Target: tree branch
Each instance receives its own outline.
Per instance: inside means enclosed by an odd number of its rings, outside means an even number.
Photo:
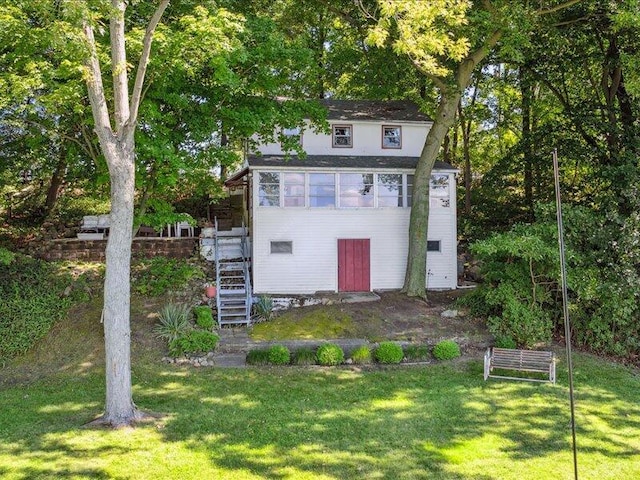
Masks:
[[[131,112],[126,129],[128,135],[133,135],[137,121],[138,112],[143,93],[143,88],[146,71],[148,65],[153,36],[155,30],[161,19],[164,12],[168,5],[170,0],[162,0],[158,7],[152,16],[147,27],[143,41],[143,46],[141,55],[138,66],[130,103],[131,107]]]
[[[568,0],[564,2],[555,6],[543,9],[537,10],[534,13],[538,15],[544,15],[554,13],[567,8],[580,2],[584,0]]]
[[[114,126],[116,133],[120,136],[122,135],[124,128],[130,117],[130,110],[128,92],[128,82],[125,37],[125,23],[124,16],[127,5],[125,1],[121,0],[112,0],[112,11],[110,19],[110,32],[111,54],[113,85],[115,125]]]
[[[86,79],[88,94],[96,126],[96,131],[100,137],[108,134],[112,135],[113,131],[110,122],[109,114],[105,96],[104,87],[102,81],[102,75],[97,53],[95,39],[93,29],[86,18],[83,21],[83,31],[89,50],[89,56],[85,61],[85,66],[87,70]]]

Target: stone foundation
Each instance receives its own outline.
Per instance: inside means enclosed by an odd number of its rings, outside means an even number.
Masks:
[[[97,261],[101,262],[105,260],[105,251],[107,240],[82,240],[75,238],[52,240],[44,243],[39,250],[39,256],[47,260],[66,260]],[[156,256],[162,256],[172,258],[190,258],[197,250],[199,239],[191,237],[187,238],[176,238],[145,237],[134,239],[132,245],[132,256],[138,258],[150,258]]]

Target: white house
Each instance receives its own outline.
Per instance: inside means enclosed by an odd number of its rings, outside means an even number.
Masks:
[[[409,101],[367,101],[323,100],[328,111],[329,133],[287,131],[282,133],[298,136],[307,157],[301,158],[284,154],[279,143],[260,144],[247,158],[245,168],[228,181],[228,185],[244,188],[252,251],[251,259],[253,292],[257,294],[308,294],[320,291],[367,291],[402,288],[407,260],[409,220],[414,169],[432,121]],[[457,284],[456,237],[457,233],[455,167],[438,161],[432,174],[427,263],[428,289],[455,289]]]

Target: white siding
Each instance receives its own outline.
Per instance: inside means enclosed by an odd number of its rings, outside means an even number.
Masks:
[[[332,136],[322,133],[318,134],[306,129],[303,134],[303,148],[308,155],[374,156],[378,155],[393,156],[419,156],[424,145],[427,133],[431,125],[430,123],[382,122],[338,122],[332,121],[330,125],[352,125],[353,148],[332,148]],[[402,149],[382,149],[382,125],[402,125]],[[279,155],[283,153],[279,143],[270,143],[257,146],[259,152],[266,155]]]
[[[408,231],[410,208],[364,208],[356,209],[259,207],[254,200],[253,225],[253,288],[256,293],[310,294],[319,291],[337,291],[337,239],[370,239],[371,289],[396,289],[402,287],[406,264]],[[429,240],[441,240],[441,252],[428,252],[428,289],[454,289],[457,283],[455,192],[454,175],[450,174],[451,206],[447,208],[433,208],[429,221]],[[270,254],[270,241],[291,241],[293,245],[293,254]],[[253,196],[257,197],[257,186],[254,181]]]

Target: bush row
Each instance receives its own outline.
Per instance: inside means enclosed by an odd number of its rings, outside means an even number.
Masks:
[[[354,364],[369,364],[375,362],[381,364],[397,364],[405,360],[409,362],[425,361],[433,357],[439,360],[448,360],[461,356],[460,348],[455,341],[446,340],[437,344],[432,350],[426,345],[409,345],[404,348],[398,343],[389,341],[381,342],[377,347],[372,348],[367,345],[360,346],[353,350],[349,359],[345,361],[345,352],[339,345],[332,343],[321,344],[317,349],[307,348],[296,349],[292,353],[287,346],[279,344],[274,345],[268,348],[251,350],[246,356],[246,363],[250,365],[311,365],[316,364],[324,366],[333,366],[342,364],[346,362]]]

